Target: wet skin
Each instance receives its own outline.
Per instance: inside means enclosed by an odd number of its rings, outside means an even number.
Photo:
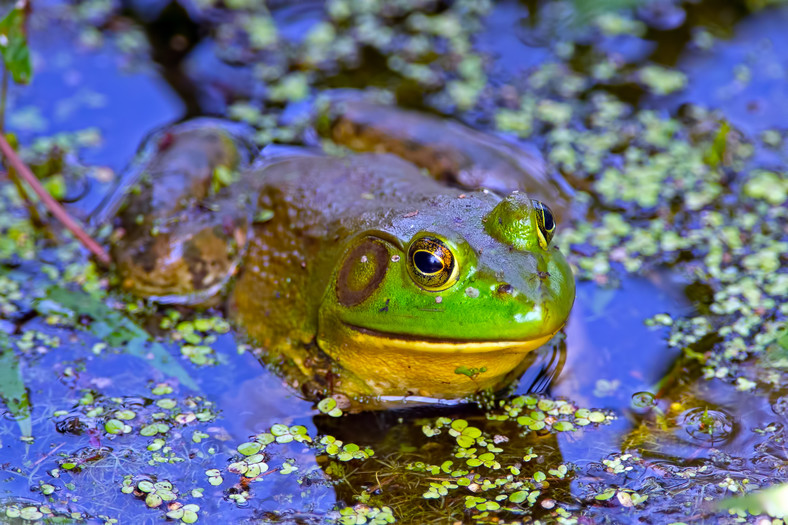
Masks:
[[[153,137],[142,163],[142,175],[119,215],[113,251],[124,289],[165,302],[204,302],[224,287],[232,274],[240,268],[228,297],[228,312],[247,334],[267,352],[268,361],[282,366],[290,382],[354,396],[421,396],[451,398],[505,385],[530,351],[546,343],[565,323],[576,295],[571,270],[552,240],[556,220],[545,203],[551,198],[560,206],[555,215],[566,215],[564,195],[547,177],[542,162],[505,142],[438,118],[381,106],[346,103],[333,111],[327,133],[336,141],[359,150],[393,151],[431,171],[433,179],[413,163],[388,153],[369,153],[332,157],[296,150],[259,159],[251,168],[242,137],[215,121],[196,121]],[[167,199],[153,199],[166,190]]]

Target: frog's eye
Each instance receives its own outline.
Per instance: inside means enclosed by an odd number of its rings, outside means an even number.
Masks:
[[[539,243],[542,249],[547,249],[555,233],[556,225],[552,212],[548,206],[537,200],[531,200],[536,214],[538,229]]]
[[[447,289],[457,281],[458,267],[452,252],[444,242],[434,237],[421,237],[412,242],[408,250],[408,268],[413,279],[419,286],[429,291],[439,291]]]

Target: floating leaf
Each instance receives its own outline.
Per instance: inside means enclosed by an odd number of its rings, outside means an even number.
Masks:
[[[147,480],[142,480],[137,484],[137,488],[142,492],[147,493],[153,492],[155,490],[154,488],[154,484],[151,482]]]
[[[248,442],[242,444],[237,447],[237,450],[242,454],[246,456],[250,456],[256,454],[261,450],[262,446],[259,442]]]
[[[607,489],[601,493],[595,496],[595,499],[603,501],[611,499],[616,493],[618,491],[614,488],[609,488]]]
[[[523,502],[527,499],[528,495],[528,491],[518,491],[509,495],[508,499],[513,503],[517,503],[518,504]]]
[[[340,417],[342,413],[341,409],[337,405],[336,399],[329,397],[323,399],[318,403],[317,407],[320,412],[328,415],[332,417]]]
[[[112,434],[122,434],[124,431],[124,422],[114,418],[107,421],[104,426],[107,433]]]
[[[30,406],[28,393],[23,380],[19,366],[19,360],[5,333],[0,332],[0,395],[7,408],[17,422],[22,436],[27,437],[31,436],[32,428],[30,417]]]
[[[154,508],[159,506],[163,503],[163,499],[157,493],[151,493],[146,497],[145,502],[148,507]]]
[[[567,431],[571,431],[575,429],[574,425],[570,422],[564,421],[560,421],[553,424],[553,428],[554,430],[562,432]]]

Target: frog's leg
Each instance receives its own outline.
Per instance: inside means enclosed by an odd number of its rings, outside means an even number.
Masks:
[[[133,181],[126,181],[126,199],[118,215],[112,246],[112,254],[121,278],[121,285],[130,292],[162,302],[194,303],[203,301],[217,292],[233,273],[244,251],[250,222],[251,203],[233,184],[248,161],[244,144],[221,124],[214,121],[204,120],[177,126],[151,137],[143,149],[143,153],[132,169]]]
[[[548,203],[556,215],[564,215],[572,192],[571,188],[558,173],[551,172],[536,148],[517,145],[496,136],[482,133],[451,120],[358,99],[345,99],[329,105],[326,111],[327,118],[321,119],[325,124],[318,130],[337,143],[355,150],[393,153],[425,169],[435,178],[468,190],[488,189],[503,195],[516,191],[525,191],[533,198]]]

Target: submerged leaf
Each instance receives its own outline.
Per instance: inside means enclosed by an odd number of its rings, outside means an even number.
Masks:
[[[27,437],[31,436],[32,426],[30,419],[30,406],[28,394],[19,367],[19,360],[5,333],[0,332],[0,395],[7,408],[17,422],[22,436]]]
[[[164,374],[178,379],[180,383],[194,390],[199,390],[198,386],[188,373],[169,353],[163,345],[153,341],[149,333],[119,312],[105,305],[102,301],[84,293],[71,291],[58,287],[50,287],[47,292],[47,298],[80,315],[86,315],[93,319],[88,328],[90,332],[106,341],[110,345],[124,348],[125,353],[143,360]]]

